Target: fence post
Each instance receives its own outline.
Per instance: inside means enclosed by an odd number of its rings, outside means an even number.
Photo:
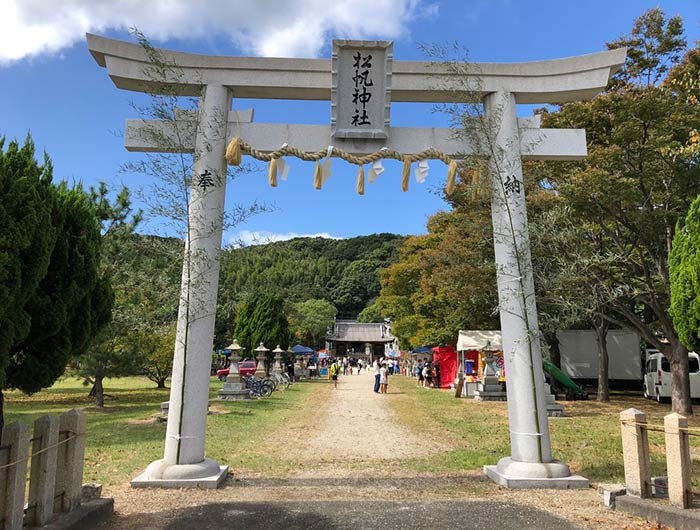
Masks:
[[[0,469],[0,520],[3,530],[22,530],[24,515],[24,506],[28,452],[29,448],[29,425],[19,422],[15,422],[4,426],[0,440],[0,446],[7,449],[0,451],[0,466],[5,466],[14,463],[14,465]]]
[[[682,508],[689,508],[692,504],[691,481],[690,473],[691,467],[687,418],[677,413],[672,413],[664,417],[665,444],[666,448],[666,459],[669,501],[671,505]]]
[[[71,438],[59,447],[57,462],[55,494],[62,497],[56,499],[54,511],[69,512],[80,504],[81,497],[84,459],[86,427],[86,415],[81,411],[74,409],[61,415],[59,422],[59,441]]]
[[[642,412],[633,408],[620,412],[621,429],[626,489],[628,494],[643,498],[650,497],[650,464],[648,438],[646,426],[646,415]]]
[[[34,423],[29,493],[29,508],[27,516],[29,526],[44,526],[53,515],[57,460],[59,431],[59,417],[46,415],[37,419]]]

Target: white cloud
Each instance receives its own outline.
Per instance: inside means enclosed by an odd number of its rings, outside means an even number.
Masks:
[[[290,57],[316,57],[329,37],[362,39],[367,38],[392,39],[407,35],[408,25],[413,19],[433,15],[438,11],[432,0],[277,0],[205,0],[195,3],[190,0],[131,0],[4,0],[0,26],[0,64],[43,53],[54,53],[83,39],[85,32],[103,32],[108,29],[127,29],[136,27],[150,39],[157,40],[169,38],[205,38],[221,34],[226,35],[247,54]]]
[[[236,248],[254,245],[260,245],[280,241],[284,241],[296,238],[315,238],[317,237],[329,239],[341,239],[343,238],[333,236],[326,232],[311,234],[300,234],[295,232],[279,233],[275,233],[267,231],[256,231],[242,230],[228,239],[228,243]]]

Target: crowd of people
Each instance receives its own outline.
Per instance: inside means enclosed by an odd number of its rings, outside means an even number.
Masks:
[[[387,357],[377,358],[371,363],[362,359],[342,357],[327,360],[330,378],[333,382],[334,389],[337,389],[337,383],[339,375],[359,375],[363,369],[373,370],[374,382],[373,392],[379,394],[386,394],[388,390],[389,379],[392,374],[401,374],[411,377],[416,377],[418,388],[440,388],[441,383],[439,359],[433,362],[429,359],[403,359],[399,360]],[[293,363],[287,363],[288,372],[293,378]]]

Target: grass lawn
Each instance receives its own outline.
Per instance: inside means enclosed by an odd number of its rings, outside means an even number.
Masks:
[[[163,454],[166,424],[155,420],[160,411],[160,402],[169,400],[169,390],[158,390],[153,383],[144,377],[128,377],[105,380],[105,392],[109,395],[104,410],[97,409],[88,394],[89,389],[74,379],[63,379],[49,389],[27,396],[19,392],[5,392],[5,423],[20,420],[30,424],[37,418],[46,414],[58,414],[74,408],[82,409],[87,413],[88,429],[84,482],[95,481],[108,486],[128,481],[144,469],[151,461],[162,458]],[[255,455],[256,444],[265,438],[266,434],[277,427],[308,402],[321,386],[327,386],[327,382],[301,382],[290,386],[288,390],[276,392],[269,398],[239,402],[216,401],[216,393],[223,384],[213,377],[210,385],[211,413],[207,421],[206,456],[238,468],[262,470],[272,466],[285,466],[285,462],[273,454]]]
[[[30,423],[43,414],[59,414],[73,408],[85,409],[88,417],[85,482],[94,481],[109,486],[127,482],[154,460],[162,458],[166,424],[155,420],[159,414],[161,402],[169,399],[169,390],[159,390],[146,378],[130,377],[105,381],[105,390],[109,397],[103,410],[97,409],[87,395],[88,389],[75,379],[63,379],[51,388],[30,396],[11,391],[5,394],[5,422],[20,420]],[[510,454],[508,434],[507,404],[455,399],[450,392],[415,388],[415,380],[395,375],[390,381],[391,404],[400,422],[419,433],[442,440],[449,449],[443,454],[411,459],[403,462],[404,467],[415,471],[445,473],[480,468]],[[295,468],[294,451],[268,436],[292,418],[307,417],[331,389],[327,381],[300,382],[265,399],[240,402],[216,401],[216,392],[223,384],[213,378],[210,385],[211,413],[207,421],[206,455],[235,469],[263,473],[282,474]],[[631,407],[646,411],[650,425],[663,425],[663,415],[670,413],[670,405],[660,405],[629,394],[613,394],[613,399],[608,405],[592,401],[563,402],[569,417],[550,419],[550,430],[554,457],[567,462],[573,470],[594,481],[607,482],[623,482],[623,471],[618,412]],[[649,436],[653,475],[666,475],[663,434],[651,432]],[[690,437],[694,483],[700,476],[700,437]],[[700,432],[700,417],[690,417],[690,427]]]
[[[506,402],[477,402],[471,399],[455,399],[451,392],[416,388],[415,380],[397,375],[390,380],[390,390],[400,394],[391,402],[400,421],[413,429],[444,439],[453,448],[439,458],[429,457],[410,460],[403,465],[418,470],[447,472],[465,469],[477,469],[486,464],[496,464],[499,459],[510,455],[507,407]],[[553,456],[569,464],[572,470],[596,482],[625,482],[620,435],[619,412],[632,407],[644,411],[650,425],[663,426],[663,416],[670,413],[670,405],[661,405],[634,395],[613,393],[610,404],[593,401],[563,401],[567,418],[551,418],[549,422]],[[649,432],[652,476],[665,475],[665,447],[662,433]],[[693,478],[700,478],[700,437],[690,436]],[[691,429],[700,430],[700,419],[696,416],[689,419]]]

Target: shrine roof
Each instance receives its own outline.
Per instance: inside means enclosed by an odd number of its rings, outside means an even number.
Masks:
[[[383,343],[393,342],[395,338],[386,327],[383,323],[338,322],[336,322],[334,335],[327,337],[330,342]]]

